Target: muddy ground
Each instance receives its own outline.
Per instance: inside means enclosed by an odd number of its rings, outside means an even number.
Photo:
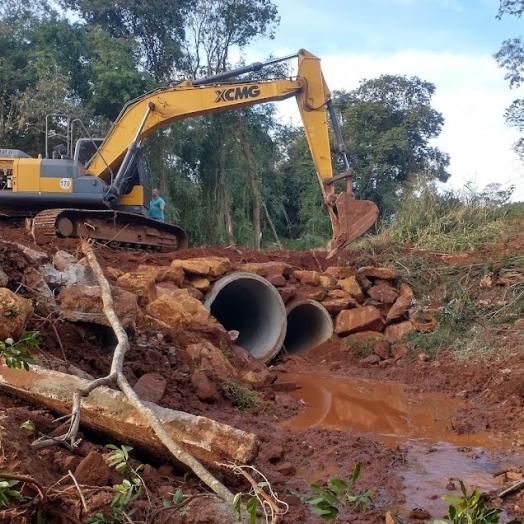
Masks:
[[[475,482],[475,474],[463,470],[454,452],[480,464],[479,477],[483,475],[482,491],[490,491],[486,485],[492,479],[492,495],[509,482],[520,478],[520,456],[524,454],[524,367],[520,342],[509,352],[502,354],[496,346],[486,360],[476,363],[455,362],[446,351],[429,360],[413,355],[387,367],[365,364],[337,336],[307,354],[296,356],[279,355],[269,367],[279,378],[274,383],[259,390],[259,408],[243,411],[235,408],[225,395],[213,403],[199,401],[190,380],[192,362],[180,347],[152,332],[130,332],[131,349],[126,356],[125,373],[131,384],[147,372],[161,373],[169,384],[160,405],[208,417],[257,435],[261,444],[254,466],[266,476],[278,498],[290,505],[281,521],[289,524],[322,522],[301,499],[312,494],[308,486],[335,477],[347,479],[358,461],[363,465],[355,491],[371,490],[373,502],[364,513],[354,510],[342,511],[339,522],[384,523],[386,510],[398,512],[401,517],[415,522],[443,517],[445,506],[434,506],[443,494],[458,494],[458,479],[464,478],[470,486],[481,485]],[[45,523],[84,522],[89,514],[109,513],[114,493],[110,487],[123,479],[114,473],[106,485],[95,487],[81,483],[85,506],[70,475],[92,450],[107,458],[106,438],[81,430],[82,443],[74,451],[58,446],[36,451],[29,444],[40,435],[60,434],[55,414],[5,393],[0,393],[2,436],[1,470],[20,476],[25,496],[34,496],[39,490],[46,494]],[[96,377],[108,374],[115,342],[110,330],[88,324],[72,324],[53,317],[40,316],[38,311],[27,327],[40,332],[40,356],[52,355]],[[298,269],[323,270],[330,265],[381,265],[372,255],[347,251],[335,260],[327,261],[323,252],[258,252],[241,249],[191,249],[169,254],[140,253],[99,247],[95,252],[102,267],[113,266],[127,272],[140,264],[167,265],[174,259],[217,255],[244,262],[283,261]],[[188,501],[200,501],[207,490],[193,474],[174,468],[167,457],[162,461],[137,452],[134,457],[147,466],[142,471],[149,495],[140,499],[131,522],[216,522],[183,515],[178,506],[162,510],[162,500],[180,488]],[[318,418],[302,424],[289,423],[315,403],[315,398],[306,397],[301,383],[296,373],[325,378],[326,384],[338,381],[368,381],[369,396],[364,409],[338,418],[338,423],[324,424]],[[442,433],[425,438],[394,437],[379,424],[391,415],[391,404],[405,421],[404,404],[398,399],[403,393],[423,406],[426,393],[446,408],[414,417],[411,424],[423,426],[441,425]],[[0,511],[0,522],[37,522],[35,510],[25,502]],[[493,501],[504,509],[507,517],[524,518],[524,491]],[[15,279],[29,262],[17,251],[0,251],[4,271]],[[0,227],[0,239],[32,245],[22,228]],[[59,249],[74,253],[78,246],[74,241],[57,240],[44,248],[50,256]],[[449,258],[450,263],[462,262],[466,271],[473,255],[476,262],[492,257],[492,251]],[[517,322],[500,334],[506,348],[508,336],[520,341],[524,327]],[[249,485],[241,478],[224,480],[233,492],[248,491]],[[354,425],[355,413],[378,424]],[[438,457],[424,470],[424,456]],[[28,419],[34,424],[34,430],[20,427]],[[377,384],[391,384],[393,389],[384,390]],[[18,287],[30,299],[32,291]],[[430,512],[414,512],[415,505]],[[509,250],[512,246],[498,246],[498,250]]]

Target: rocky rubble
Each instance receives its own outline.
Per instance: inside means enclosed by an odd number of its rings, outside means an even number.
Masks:
[[[183,260],[173,258],[170,265],[160,266],[139,264],[134,271],[126,272],[114,267],[106,267],[106,275],[112,285],[115,308],[124,328],[133,331],[153,331],[164,335],[183,347],[214,347],[231,348],[233,344],[227,331],[210,313],[203,303],[207,294],[218,279],[236,272],[253,273],[266,279],[277,291],[286,306],[300,300],[313,300],[322,305],[332,318],[334,333],[348,345],[366,340],[377,341],[377,347],[369,362],[374,363],[390,359],[395,352],[394,347],[407,333],[421,328],[414,316],[422,313],[410,310],[413,294],[407,283],[399,282],[396,270],[380,267],[327,267],[325,271],[301,270],[283,262],[237,263],[225,257],[210,256]],[[57,251],[50,262],[45,253],[18,246],[28,262],[22,273],[22,280],[40,307],[48,311],[58,311],[61,318],[70,322],[108,325],[102,306],[100,291],[87,264],[64,251]],[[31,304],[12,294],[7,298],[0,298],[0,305],[16,301],[22,315],[11,315],[9,324],[5,322],[3,336],[17,338],[32,313]],[[9,282],[8,271],[1,268],[5,285]],[[394,349],[387,352],[383,349],[388,343]],[[1,287],[5,295],[12,292]]]

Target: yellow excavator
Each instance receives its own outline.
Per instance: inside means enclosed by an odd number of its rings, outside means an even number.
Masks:
[[[33,232],[37,243],[47,243],[53,236],[91,238],[117,245],[148,248],[170,251],[187,247],[187,234],[181,227],[147,218],[149,192],[141,158],[141,146],[144,139],[159,128],[182,119],[295,97],[297,102],[310,150],[333,228],[333,238],[328,247],[331,255],[366,232],[378,218],[378,207],[372,202],[355,199],[352,189],[352,174],[341,132],[318,58],[304,49],[298,52],[298,74],[295,78],[232,83],[227,81],[242,74],[257,71],[270,64],[290,59],[291,55],[264,63],[257,63],[198,80],[189,80],[159,88],[127,103],[122,110],[104,139],[80,138],[72,149],[74,121],[68,121],[68,144],[57,158],[48,158],[46,128],[46,158],[32,158],[20,150],[0,148],[0,217],[33,217]],[[328,113],[336,136],[338,151],[345,165],[345,172],[334,176],[328,130]],[[346,180],[346,191],[335,194],[336,180]]]

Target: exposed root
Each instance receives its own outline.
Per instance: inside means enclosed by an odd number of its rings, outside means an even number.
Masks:
[[[273,490],[267,478],[258,470],[254,467],[249,465],[222,464],[217,465],[230,469],[236,474],[243,475],[252,487],[249,495],[257,498],[265,518],[266,523],[276,524],[280,521],[280,517],[286,514],[289,509],[289,505],[285,502],[279,499],[277,495]],[[257,482],[253,476],[258,476],[262,478],[262,481]]]

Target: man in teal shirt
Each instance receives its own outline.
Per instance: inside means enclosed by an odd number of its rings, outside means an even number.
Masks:
[[[159,221],[164,222],[164,215],[165,201],[161,198],[159,194],[159,190],[155,188],[152,191],[152,199],[150,202],[149,213],[149,217],[155,219]]]

